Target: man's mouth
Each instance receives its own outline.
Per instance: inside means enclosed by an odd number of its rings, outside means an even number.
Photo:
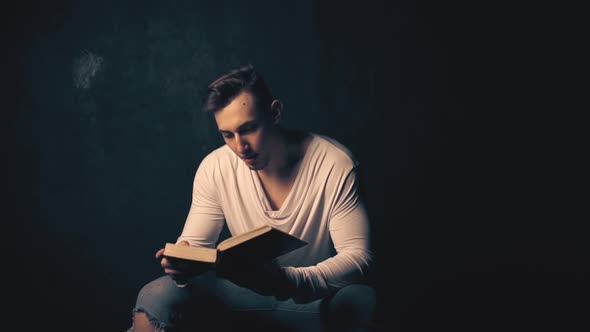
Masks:
[[[257,156],[258,155],[254,154],[253,155],[242,157],[243,160],[247,162],[251,162],[255,160]]]

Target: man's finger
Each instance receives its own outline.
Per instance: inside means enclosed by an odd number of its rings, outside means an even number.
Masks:
[[[162,259],[160,263],[162,268],[164,268],[170,266],[170,263],[166,257],[162,258]]]
[[[169,268],[164,268],[164,272],[169,275],[172,276],[178,276],[184,274],[181,271]]]

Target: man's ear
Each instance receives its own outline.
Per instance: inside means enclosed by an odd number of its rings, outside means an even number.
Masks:
[[[282,102],[278,100],[274,100],[271,104],[271,115],[273,124],[278,124],[282,115],[283,110],[283,106]]]

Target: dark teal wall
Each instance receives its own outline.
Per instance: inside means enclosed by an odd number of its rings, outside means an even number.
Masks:
[[[152,254],[165,242],[174,240],[180,231],[190,203],[192,176],[202,157],[221,144],[211,118],[197,111],[205,86],[220,74],[242,63],[252,63],[264,73],[278,99],[285,101],[285,125],[330,135],[348,146],[361,162],[362,189],[374,227],[375,250],[379,261],[377,279],[380,294],[390,308],[382,311],[385,324],[403,331],[422,331],[434,328],[480,331],[490,327],[502,330],[515,318],[518,326],[563,324],[559,303],[569,303],[576,283],[561,280],[580,281],[585,275],[578,267],[582,220],[588,220],[588,113],[585,51],[582,46],[587,26],[581,10],[572,5],[517,1],[488,3],[420,1],[363,2],[356,5],[323,1],[272,2],[250,1],[63,1],[56,3],[25,1],[6,10],[8,62],[10,104],[3,110],[8,130],[3,131],[9,214],[17,216],[15,240],[41,256],[40,270],[24,263],[28,250],[18,254],[14,267],[26,274],[31,295],[17,295],[16,306],[23,313],[33,305],[48,309],[40,316],[51,321],[57,316],[69,322],[61,330],[105,331],[126,329],[137,290],[146,282],[162,273]],[[576,312],[576,306],[566,306],[568,312]]]

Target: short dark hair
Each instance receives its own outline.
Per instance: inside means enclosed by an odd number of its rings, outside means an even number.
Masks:
[[[208,86],[202,111],[215,113],[227,105],[236,97],[245,90],[252,93],[255,99],[256,105],[259,110],[263,110],[270,107],[272,100],[272,96],[270,90],[261,74],[257,72],[251,64],[249,64],[232,70],[215,80]]]

